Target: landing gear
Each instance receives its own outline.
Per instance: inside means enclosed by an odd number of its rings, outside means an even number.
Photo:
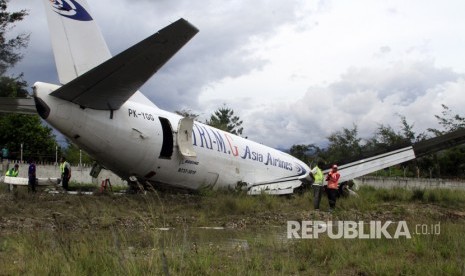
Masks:
[[[354,190],[356,186],[355,182],[353,180],[349,180],[349,181],[342,182],[339,186],[338,193],[338,197],[342,197],[355,196],[353,195],[357,196],[357,194]]]
[[[135,176],[131,176],[128,180],[127,178],[128,186],[129,186],[128,193],[134,194],[138,194],[142,193],[145,194],[147,190],[153,189],[153,187],[149,184],[144,181],[139,181]]]

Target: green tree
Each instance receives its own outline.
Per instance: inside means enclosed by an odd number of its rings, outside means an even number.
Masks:
[[[443,115],[434,115],[436,119],[437,119],[439,124],[443,129],[441,130],[430,128],[428,130],[437,136],[465,127],[465,117],[460,116],[459,114],[453,114],[452,110],[447,106],[443,104],[442,105],[443,111],[440,113]]]
[[[398,114],[400,121],[400,130],[394,128],[389,125],[380,124],[377,129],[373,137],[369,138],[364,146],[364,155],[367,156],[375,154],[379,154],[391,151],[412,145],[414,143],[426,139],[425,133],[416,134],[413,129],[414,125],[409,123],[405,116]],[[418,168],[421,171],[426,171],[430,168],[431,160],[424,159],[422,163],[418,160],[410,161],[397,166],[398,170],[394,170],[398,175],[396,176],[407,176],[409,175],[414,176]],[[391,174],[392,170],[390,168],[390,175],[394,175],[396,174]]]
[[[409,124],[405,116],[399,115],[401,122],[401,130],[397,131],[389,125],[380,124],[377,129],[373,137],[367,140],[364,150],[376,151],[387,150],[411,145],[413,143],[426,139],[426,134],[424,133],[416,134],[413,130],[414,124]]]
[[[346,162],[361,155],[362,151],[362,147],[361,143],[362,139],[358,135],[358,128],[356,124],[354,124],[352,129],[345,128],[341,131],[337,131],[333,133],[328,137],[329,143],[324,155],[326,161],[330,163],[341,162]]]
[[[13,67],[14,65],[22,59],[22,54],[17,51],[26,47],[29,41],[29,34],[20,34],[13,38],[7,39],[5,34],[13,27],[16,22],[23,20],[26,15],[28,15],[27,11],[23,10],[15,12],[11,12],[7,11],[7,0],[0,0],[0,76],[3,76],[9,68]]]
[[[7,1],[3,0],[0,0],[0,97],[24,97],[28,95],[26,87],[27,87],[27,83],[22,78],[22,74],[16,77],[6,76],[7,70],[13,67],[21,60],[23,56],[20,52],[21,49],[27,47],[29,40],[29,35],[21,34],[13,38],[7,38],[7,32],[13,28],[16,22],[23,20],[26,15],[28,14],[26,10],[23,10],[15,12],[11,12],[7,11]]]
[[[242,121],[239,117],[234,115],[234,111],[230,108],[223,106],[217,110],[211,115],[210,120],[206,120],[206,124],[230,133],[237,135],[242,135],[243,130],[242,126]]]
[[[432,159],[430,162],[429,173],[429,177],[458,177],[465,178],[465,145],[460,145],[426,157]],[[465,127],[465,117],[454,113],[447,105],[442,104],[443,109],[440,115],[434,115],[442,129],[429,128],[428,131],[437,136],[451,132]]]
[[[290,148],[289,153],[293,156],[308,164],[312,162],[316,162],[319,155],[322,151],[319,147],[313,144],[304,145],[302,144],[300,145],[294,145]]]
[[[308,162],[308,158],[307,153],[309,149],[309,145],[294,145],[290,148],[289,152],[290,150],[289,154],[299,159],[304,162]]]
[[[37,161],[55,161],[55,151],[57,144],[51,128],[42,124],[39,117],[35,116],[16,114],[8,114],[0,117],[0,129],[2,130],[0,133],[0,145],[4,145],[9,149],[11,158],[14,159],[20,159],[21,148],[21,144],[23,144],[23,160],[27,160],[31,158]]]
[[[465,178],[465,145],[460,145],[462,146],[457,146],[438,153],[437,155],[436,166],[431,167],[437,170],[432,172],[435,174],[431,176],[443,177],[460,178]]]
[[[9,148],[11,158],[20,159],[21,151],[21,143],[23,146],[23,159],[26,160],[32,158],[38,161],[55,161],[55,150],[57,145],[51,128],[43,124],[38,116],[23,115],[15,114],[0,114],[0,145]],[[7,76],[7,71],[18,63],[23,57],[20,50],[26,47],[29,41],[29,35],[23,34],[18,35],[12,38],[8,38],[7,34],[15,25],[15,23],[21,21],[28,14],[26,10],[22,10],[14,12],[7,11],[8,5],[8,1],[0,0],[0,97],[24,97],[28,95],[27,90],[28,85],[22,78],[22,74],[15,77]]]
[[[404,140],[412,143],[417,142],[424,139],[426,134],[422,133],[417,136],[413,130],[414,125],[408,123],[406,117],[402,115],[399,115],[401,122],[402,127],[401,129],[401,133]]]
[[[67,160],[70,164],[77,165],[81,162],[80,161],[84,164],[90,164],[94,161],[88,154],[81,150],[75,145],[69,142],[68,141],[68,146],[64,151],[63,155],[65,155]]]
[[[389,125],[380,124],[377,129],[373,137],[367,140],[366,149],[373,151],[386,150],[396,145],[405,144],[406,142],[405,138],[401,134],[397,132]]]
[[[27,83],[23,80],[22,79],[22,75],[18,76],[20,77],[11,78],[13,77],[0,76],[0,97],[9,97],[16,98],[18,97],[23,98],[28,96],[29,95],[27,89]]]

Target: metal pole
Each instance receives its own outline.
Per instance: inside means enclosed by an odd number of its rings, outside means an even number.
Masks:
[[[21,143],[21,163],[23,163],[23,143]]]
[[[82,152],[80,148],[79,152],[80,156],[79,163],[80,169],[82,166]]]

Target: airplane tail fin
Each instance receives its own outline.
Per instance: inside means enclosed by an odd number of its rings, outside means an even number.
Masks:
[[[98,26],[90,13],[86,0],[68,0],[64,1],[50,0],[43,0],[45,7],[48,22],[51,36],[53,50],[60,83],[65,84],[105,61],[109,59],[111,55]]]

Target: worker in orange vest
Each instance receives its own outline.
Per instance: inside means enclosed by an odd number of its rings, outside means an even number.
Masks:
[[[331,170],[326,177],[326,181],[328,182],[327,186],[327,190],[326,190],[330,207],[329,212],[333,212],[336,205],[336,200],[338,192],[339,181],[340,175],[337,169],[337,165],[333,165],[331,169]]]

